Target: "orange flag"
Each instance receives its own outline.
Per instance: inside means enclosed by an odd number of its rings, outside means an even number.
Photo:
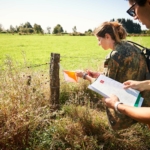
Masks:
[[[78,82],[78,78],[75,72],[71,71],[63,70],[65,80],[68,82]]]

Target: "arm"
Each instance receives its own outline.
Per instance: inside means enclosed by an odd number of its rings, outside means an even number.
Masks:
[[[117,106],[119,112],[124,114],[138,121],[143,123],[150,124],[150,107],[134,107],[123,104],[118,104],[118,108]],[[111,95],[113,96],[110,96],[110,98],[107,98],[103,100],[107,107],[114,109],[115,103],[119,101],[118,97],[115,96],[115,95]]]
[[[86,70],[86,72],[90,77],[94,78],[98,78],[100,74],[99,72],[94,72],[90,70]]]
[[[91,84],[95,79],[90,76],[87,74],[84,78],[84,79],[89,81]]]
[[[91,84],[95,79],[96,78],[100,75],[100,73],[91,71],[89,70],[86,71],[88,72],[81,71],[83,70],[78,70],[77,72],[76,70],[76,74],[78,77],[88,80]]]
[[[138,121],[143,123],[150,124],[150,107],[136,107],[128,106],[123,104],[119,104],[118,107],[119,112],[120,112]]]
[[[124,84],[124,88],[127,89],[128,88],[132,88],[140,91],[149,90],[150,90],[150,80],[141,81],[137,81],[129,80],[123,83]]]
[[[77,73],[75,74],[79,77],[87,80],[91,83],[93,82],[94,78],[92,78],[92,77],[88,75],[89,74],[83,71],[79,70],[75,72]]]

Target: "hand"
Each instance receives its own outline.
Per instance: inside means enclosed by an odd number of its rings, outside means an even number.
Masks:
[[[114,95],[112,95],[108,98],[104,98],[102,99],[105,105],[110,108],[114,109],[115,103],[119,101],[118,97]]]
[[[127,88],[131,88],[141,91],[145,90],[144,86],[145,87],[146,86],[146,82],[142,81],[137,81],[129,80],[123,83],[124,84],[124,88],[127,89]]]
[[[77,70],[76,72],[75,70],[77,77],[83,78],[84,73],[85,72],[81,70]]]
[[[99,72],[95,72],[88,70],[87,69],[87,73],[90,77],[95,78],[99,78],[97,77],[101,74]]]

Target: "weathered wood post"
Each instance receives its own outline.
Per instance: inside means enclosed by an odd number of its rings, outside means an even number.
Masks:
[[[51,108],[56,109],[60,108],[59,107],[59,98],[60,86],[59,71],[59,69],[60,55],[61,54],[51,53],[50,68],[50,102]]]

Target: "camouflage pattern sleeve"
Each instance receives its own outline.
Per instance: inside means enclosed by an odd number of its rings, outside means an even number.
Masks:
[[[117,74],[119,69],[119,63],[117,62],[113,59],[111,59],[112,53],[114,54],[112,55],[117,55],[117,53],[118,52],[114,51],[109,54],[107,56],[104,63],[104,74],[109,77],[113,79],[116,79],[117,78]]]

